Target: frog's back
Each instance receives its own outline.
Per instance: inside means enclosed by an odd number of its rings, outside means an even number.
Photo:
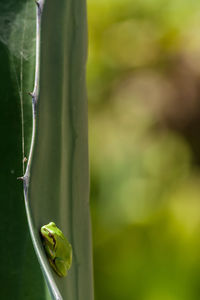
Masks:
[[[56,249],[57,257],[59,257],[68,262],[69,266],[71,265],[72,259],[72,247],[71,245],[61,231],[58,228],[57,237],[57,245]]]

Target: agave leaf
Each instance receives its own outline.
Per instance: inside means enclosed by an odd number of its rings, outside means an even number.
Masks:
[[[37,255],[52,295],[56,299],[93,299],[92,261],[89,205],[88,158],[87,121],[87,110],[85,84],[85,74],[87,51],[87,42],[85,1],[67,1],[62,0],[58,2],[47,0],[44,8],[41,32],[41,44],[40,87],[39,100],[37,109],[36,132],[34,150],[31,164],[30,183],[28,188],[26,205],[31,233]],[[73,263],[69,275],[65,278],[59,278],[50,267],[42,246],[39,233],[40,227],[53,220],[66,236],[72,245],[73,251]]]

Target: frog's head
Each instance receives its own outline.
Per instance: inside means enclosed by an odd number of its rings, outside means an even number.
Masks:
[[[54,233],[53,228],[56,227],[55,223],[53,222],[50,223],[41,227],[41,231],[40,231],[44,242],[53,248],[55,246],[56,242]]]

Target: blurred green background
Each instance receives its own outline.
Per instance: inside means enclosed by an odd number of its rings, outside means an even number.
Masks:
[[[194,0],[88,0],[89,42],[88,79],[90,156],[91,182],[91,200],[93,231],[94,255],[95,294],[96,300],[108,299],[123,300],[200,300],[200,120],[200,1]]]

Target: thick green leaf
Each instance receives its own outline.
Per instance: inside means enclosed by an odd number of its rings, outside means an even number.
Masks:
[[[30,177],[30,187],[28,199],[32,216],[36,250],[45,275],[52,294],[55,298],[59,299],[59,291],[63,299],[93,299],[92,263],[89,207],[88,156],[87,125],[87,108],[85,86],[85,76],[87,39],[85,1],[63,1],[58,2],[52,1],[46,1],[44,10],[41,34],[41,61],[40,88],[36,137]],[[53,220],[71,242],[73,249],[73,264],[68,276],[62,280],[51,269],[44,253],[39,234],[40,227]]]

